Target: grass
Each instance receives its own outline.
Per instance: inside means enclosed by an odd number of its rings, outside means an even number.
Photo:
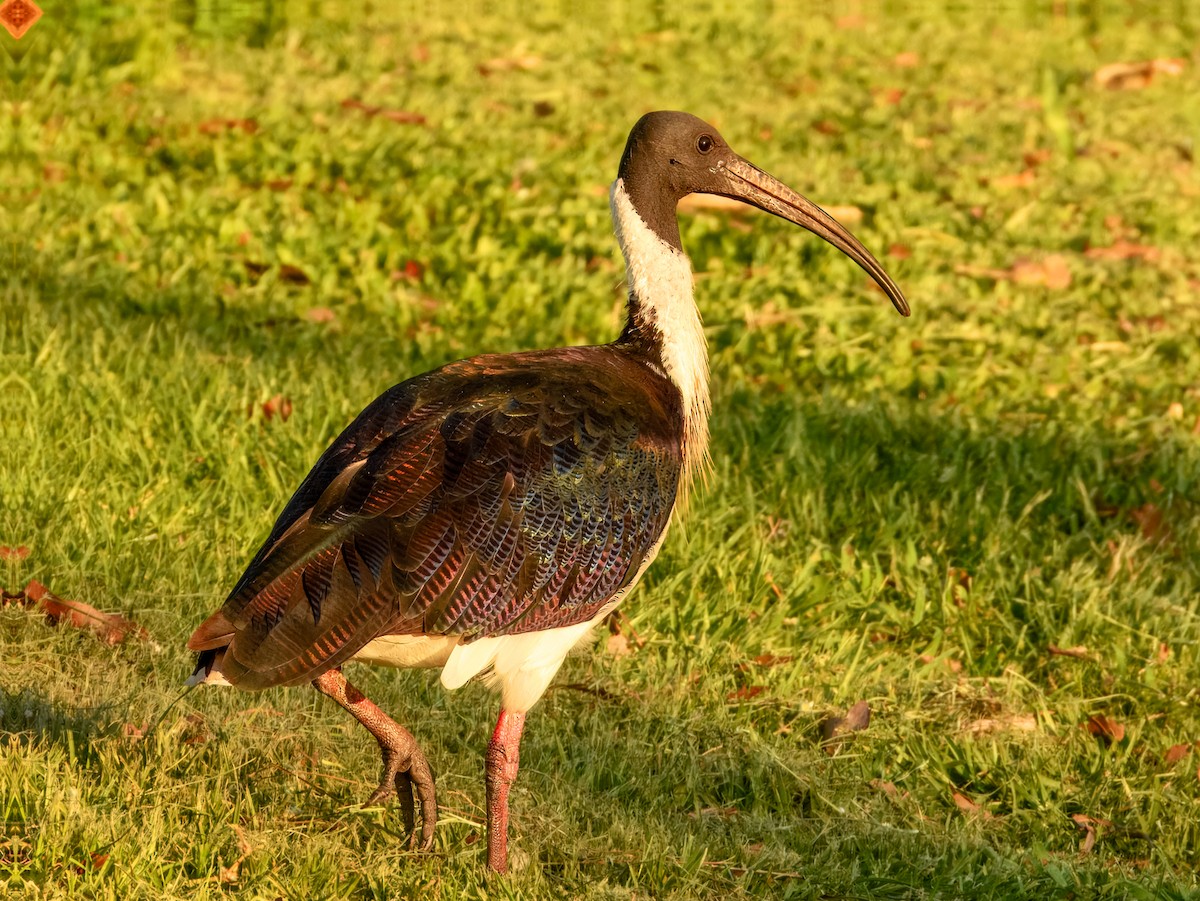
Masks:
[[[1,886],[14,898],[1191,898],[1200,861],[1200,753],[1200,652],[1200,212],[1200,13],[1189,6],[1066,4],[1056,16],[1004,4],[987,12],[860,8],[845,16],[780,9],[546,9],[520,17],[486,4],[465,12],[435,5],[356,17],[275,6],[54,7],[8,55],[2,187],[7,235],[0,321],[0,544],[31,549],[0,564],[9,591],[36,577],[58,594],[136,618],[153,639],[113,647],[10,607],[0,612]],[[186,634],[220,602],[317,452],[372,396],[400,379],[469,353],[610,340],[624,301],[604,192],[635,116],[659,107],[688,109],[716,122],[735,148],[825,206],[857,206],[856,234],[879,252],[912,301],[914,318],[901,321],[849,261],[780,221],[699,211],[682,220],[714,359],[714,474],[625,608],[644,645],[619,656],[604,641],[571,659],[530,720],[513,804],[518,868],[508,880],[483,876],[482,759],[496,700],[478,685],[447,695],[429,674],[356,669],[351,677],[420,737],[439,775],[443,819],[432,855],[403,853],[395,812],[358,808],[377,776],[375,747],[340,711],[310,690],[191,693],[146,736],[189,672]],[[1185,65],[1140,89],[1103,90],[1091,78],[1104,63],[1178,57]],[[826,754],[820,723],[862,699],[872,707],[870,727]],[[1124,734],[1108,744],[1084,725],[1103,716]],[[278,394],[294,405],[286,422],[261,411]],[[425,125],[404,124],[368,107],[424,114]]]

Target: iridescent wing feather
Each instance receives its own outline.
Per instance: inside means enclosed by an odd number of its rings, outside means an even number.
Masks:
[[[682,457],[678,392],[660,373],[616,347],[604,346],[468,359],[396,386],[370,405],[324,454],[301,485],[221,610],[198,629],[189,646],[197,650],[227,646],[223,675],[245,689],[300,683],[346,660],[376,637],[389,634],[457,635],[464,640],[567,626],[591,620],[634,577],[666,527],[679,485]]]

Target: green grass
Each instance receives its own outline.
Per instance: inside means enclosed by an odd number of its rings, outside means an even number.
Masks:
[[[153,640],[114,647],[10,608],[0,612],[1,885],[9,898],[1185,898],[1200,883],[1200,751],[1168,764],[1168,748],[1200,740],[1200,211],[1200,13],[1188,4],[1067,4],[1057,17],[1005,5],[986,13],[861,9],[857,19],[785,10],[544,9],[533,16],[415,4],[360,20],[278,7],[179,5],[166,12],[46,4],[45,18],[8,50],[0,174],[6,244],[0,312],[0,544],[32,550],[0,568],[10,591],[36,577],[58,594],[135,617]],[[885,260],[915,309],[902,321],[852,264],[811,237],[765,216],[686,215],[682,226],[713,353],[715,471],[625,609],[645,645],[622,657],[599,645],[572,658],[530,719],[514,801],[516,870],[508,880],[484,877],[482,756],[497,702],[479,685],[444,694],[433,675],[354,668],[352,679],[418,735],[438,772],[443,817],[434,854],[403,853],[396,812],[358,809],[378,774],[375,746],[341,711],[309,689],[191,693],[142,741],[124,734],[159,717],[190,668],[185,636],[223,597],[318,452],[367,401],[398,380],[469,353],[607,341],[617,332],[624,293],[605,198],[628,128],[646,109],[683,107],[717,123],[735,148],[823,205],[860,207],[854,231]],[[1182,56],[1186,67],[1139,90],[1105,91],[1091,81],[1103,63]],[[829,755],[819,746],[822,719],[867,699],[871,726]],[[987,273],[1059,254],[1071,284],[1055,288]],[[1110,261],[1086,252],[1124,238],[1158,255]],[[426,115],[424,127],[340,105],[345,100]],[[279,393],[295,404],[287,422],[246,413]],[[1109,748],[1082,727],[1095,714],[1125,726]],[[1107,820],[1088,854],[1075,815]],[[312,284],[289,284],[281,266],[300,267]],[[1050,653],[1084,645],[1087,659]]]

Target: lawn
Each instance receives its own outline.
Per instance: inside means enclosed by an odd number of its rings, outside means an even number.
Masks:
[[[26,898],[1188,898],[1200,885],[1200,172],[1200,9],[1190,4],[993,4],[987,12],[863,4],[824,14],[793,6],[550,6],[518,15],[496,4],[377,4],[368,16],[301,4],[52,5],[19,43],[7,38],[0,159],[5,264],[0,315],[0,583],[13,596],[0,613],[0,892]],[[446,694],[433,674],[350,667],[349,677],[418,736],[438,773],[442,819],[432,854],[406,853],[396,811],[359,807],[377,780],[377,748],[345,714],[309,688],[179,693],[191,666],[185,638],[223,600],[291,492],[329,440],[377,393],[406,377],[468,354],[609,341],[619,332],[625,292],[606,197],[630,125],[650,108],[685,108],[717,124],[734,148],[839,216],[886,263],[915,310],[904,321],[849,260],[786,222],[691,204],[680,217],[713,358],[713,470],[610,633],[571,658],[529,720],[513,802],[514,874],[484,876],[482,759],[498,701],[479,684]],[[32,579],[62,597],[125,616],[146,630],[119,643],[47,620],[20,595]],[[868,726],[825,743],[829,722],[864,701]]]

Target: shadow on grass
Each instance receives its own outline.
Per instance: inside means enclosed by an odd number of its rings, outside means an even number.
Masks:
[[[72,762],[88,763],[93,754],[93,742],[108,727],[109,719],[104,715],[111,709],[111,705],[91,707],[80,705],[68,705],[52,700],[39,688],[28,686],[20,688],[0,687],[0,734],[11,736],[22,744],[32,745],[49,744],[61,747]]]

